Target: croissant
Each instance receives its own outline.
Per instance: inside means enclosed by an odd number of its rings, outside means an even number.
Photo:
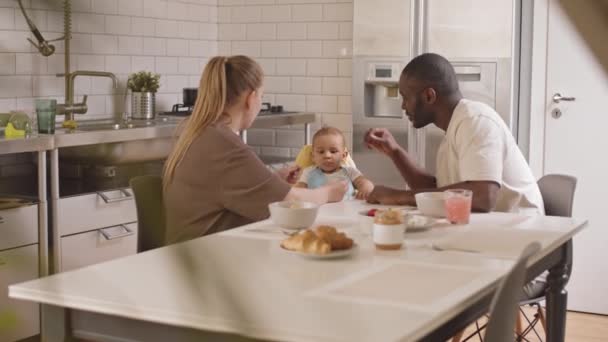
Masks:
[[[298,234],[293,235],[282,242],[281,245],[285,249],[293,251],[302,251],[305,245],[311,243],[309,242],[317,239],[316,235],[310,230],[306,230]]]
[[[322,255],[327,254],[331,252],[331,245],[327,242],[324,240],[317,238],[316,239],[307,241],[306,242],[303,247],[305,247],[300,251],[307,253]]]
[[[349,249],[353,246],[354,242],[353,240],[349,238],[343,233],[337,233],[334,237],[334,239],[330,242],[331,244],[331,249],[334,250],[342,250]]]
[[[323,239],[330,243],[334,240],[336,235],[337,235],[337,231],[334,227],[325,225],[321,225],[315,228],[315,233],[318,238]]]
[[[281,246],[288,250],[321,255],[327,254],[334,250],[341,250],[350,249],[353,245],[353,240],[349,238],[343,233],[338,233],[334,227],[321,225],[317,227],[313,230],[309,229],[303,231],[288,238],[281,242]]]

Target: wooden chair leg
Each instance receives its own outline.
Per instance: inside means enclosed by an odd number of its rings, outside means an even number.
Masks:
[[[451,342],[460,342],[465,332],[465,330],[463,329],[452,337]]]

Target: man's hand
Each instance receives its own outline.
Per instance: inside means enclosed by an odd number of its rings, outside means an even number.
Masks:
[[[413,197],[408,191],[395,189],[384,186],[376,185],[371,193],[368,195],[367,200],[368,203],[388,205],[408,205],[408,199],[411,199]]]
[[[384,128],[372,128],[367,131],[364,138],[364,141],[368,148],[376,150],[390,157],[397,151],[400,147],[393,136],[388,129]]]

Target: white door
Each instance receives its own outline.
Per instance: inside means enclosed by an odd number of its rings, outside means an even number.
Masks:
[[[569,295],[568,306],[569,310],[608,314],[608,231],[608,211],[606,205],[606,197],[608,189],[608,111],[608,76],[595,59],[561,8],[556,0],[550,0],[549,4],[547,66],[547,101],[544,162],[545,166],[544,173],[563,173],[576,176],[578,180],[573,216],[589,219],[589,224],[586,229],[574,239],[574,264],[572,276],[568,287]],[[553,102],[553,96],[558,93],[567,97],[575,97],[574,101]],[[556,110],[561,111],[561,115],[554,116]]]

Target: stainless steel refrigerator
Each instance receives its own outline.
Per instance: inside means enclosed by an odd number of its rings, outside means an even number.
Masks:
[[[353,157],[360,170],[375,183],[404,189],[405,184],[399,173],[388,158],[377,152],[367,149],[363,142],[364,132],[373,127],[384,127],[390,130],[403,148],[434,174],[437,149],[445,133],[432,124],[423,129],[414,130],[401,108],[402,100],[397,87],[401,71],[413,56],[426,52],[434,52],[445,56],[453,64],[458,77],[461,90],[466,98],[484,102],[496,109],[515,134],[517,129],[516,90],[518,67],[518,37],[518,0],[354,0],[352,95],[353,121]]]

